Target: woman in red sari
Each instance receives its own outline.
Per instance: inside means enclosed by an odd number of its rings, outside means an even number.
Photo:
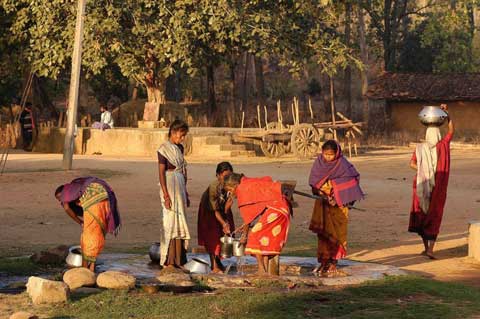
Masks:
[[[224,272],[224,268],[221,262],[220,249],[220,238],[225,234],[230,234],[235,228],[231,207],[233,199],[227,197],[220,185],[223,181],[224,177],[233,173],[233,166],[228,162],[222,162],[217,165],[216,174],[216,178],[209,186],[202,196],[199,208],[197,229],[198,237],[198,244],[205,247],[210,256],[211,268],[214,273]]]
[[[240,213],[245,225],[243,227],[241,242],[246,242],[245,254],[255,255],[258,263],[258,273],[261,275],[267,274],[269,259],[279,255],[287,239],[290,222],[291,208],[282,192],[281,183],[273,181],[271,177],[251,178],[246,177],[242,174],[234,173],[224,178],[224,189],[236,196]]]
[[[411,168],[417,171],[413,185],[413,200],[410,214],[409,231],[417,233],[422,237],[424,248],[423,254],[434,260],[433,249],[438,235],[443,215],[446,199],[450,167],[450,142],[453,136],[455,129],[452,120],[448,116],[448,133],[441,139],[439,127],[427,127],[426,140],[424,143],[418,144],[410,162]],[[447,112],[447,106],[442,103],[441,108]]]

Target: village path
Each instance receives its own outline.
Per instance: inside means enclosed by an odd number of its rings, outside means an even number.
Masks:
[[[467,151],[452,149],[452,171],[446,208],[437,250],[439,260],[432,261],[419,255],[423,247],[417,236],[407,232],[413,172],[407,167],[413,149],[384,147],[351,160],[361,173],[361,184],[368,197],[357,205],[366,212],[351,211],[349,229],[349,258],[364,261],[371,261],[398,266],[404,269],[441,280],[458,280],[480,285],[480,264],[466,258],[468,222],[475,219],[480,220],[480,183],[478,179],[480,150],[471,149]],[[53,193],[57,186],[81,175],[93,174],[105,179],[113,186],[119,200],[124,226],[118,238],[108,237],[106,251],[143,251],[153,242],[158,241],[159,217],[158,176],[156,161],[151,158],[138,158],[95,156],[75,156],[73,172],[61,172],[61,154],[32,154],[17,152],[10,155],[6,172],[0,179],[0,256],[28,254],[38,249],[62,244],[77,244],[81,230],[68,218],[54,198]],[[230,159],[236,170],[250,176],[272,175],[275,179],[297,180],[299,190],[309,191],[307,180],[312,161],[299,161],[291,157],[273,161],[263,158]],[[196,246],[197,209],[201,195],[213,178],[216,163],[225,159],[215,158],[189,158],[189,179],[188,186],[192,204],[188,211],[187,219],[192,235],[191,246]],[[313,203],[309,198],[296,197],[297,203],[285,253],[306,256],[314,256],[316,244],[315,236],[307,229]]]

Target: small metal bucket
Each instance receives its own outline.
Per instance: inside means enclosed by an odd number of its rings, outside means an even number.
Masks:
[[[233,247],[234,237],[224,236],[220,239],[221,243],[221,256],[224,258],[228,258],[232,257],[233,253]]]
[[[233,245],[233,256],[237,257],[241,257],[245,255],[245,244],[241,244],[239,239],[234,239],[233,242],[232,247]]]

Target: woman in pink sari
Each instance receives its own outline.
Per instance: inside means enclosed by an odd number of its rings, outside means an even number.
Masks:
[[[433,253],[433,249],[438,235],[443,215],[446,199],[450,167],[450,142],[453,136],[455,129],[452,120],[448,116],[448,132],[442,139],[439,127],[428,127],[424,143],[418,144],[410,162],[411,168],[417,171],[413,185],[413,200],[410,214],[409,231],[419,234],[422,238],[425,250],[421,253],[432,259],[436,259]],[[444,111],[448,110],[447,105],[443,104],[440,106]]]

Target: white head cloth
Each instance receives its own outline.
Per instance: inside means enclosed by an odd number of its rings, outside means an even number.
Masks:
[[[435,175],[437,166],[438,156],[436,146],[441,139],[440,129],[437,127],[428,127],[426,131],[425,142],[418,145],[416,149],[417,165],[417,191],[416,191],[420,204],[421,209],[425,214],[428,213],[430,202],[431,193],[435,184]]]

